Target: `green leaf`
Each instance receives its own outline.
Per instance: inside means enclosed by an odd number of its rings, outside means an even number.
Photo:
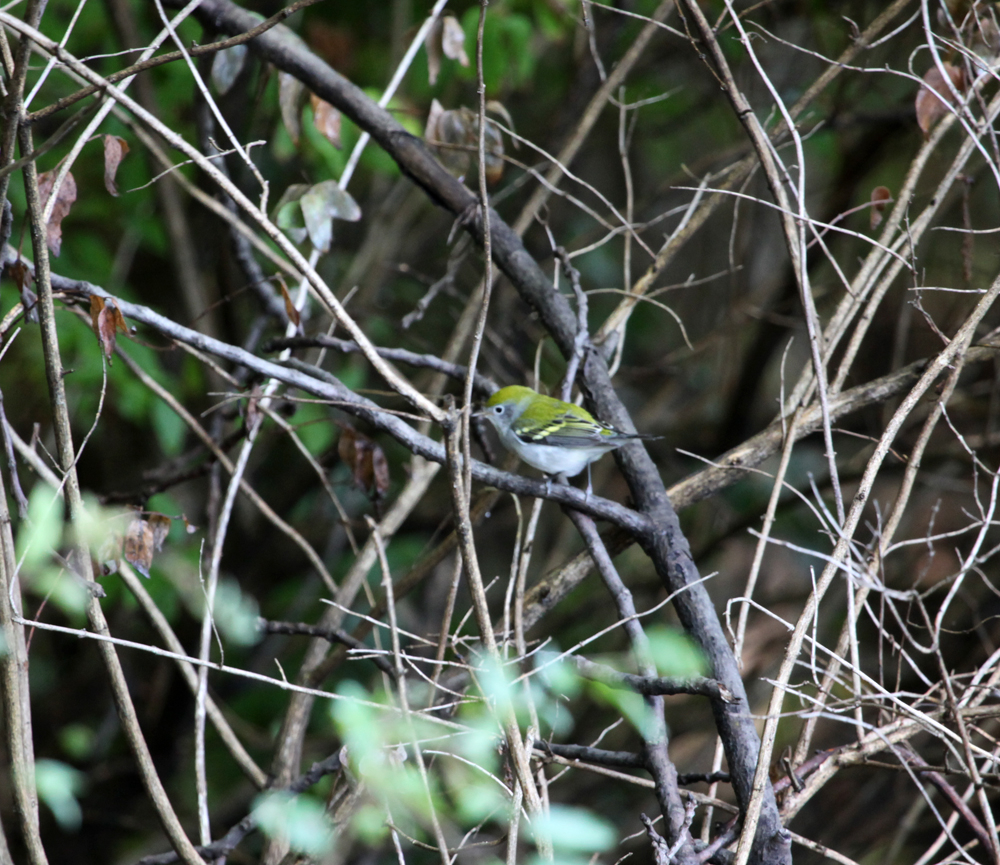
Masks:
[[[80,827],[82,820],[82,812],[76,797],[84,789],[85,777],[81,772],[62,762],[48,759],[41,759],[36,762],[35,771],[35,780],[38,797],[48,806],[63,829],[73,831]]]
[[[180,416],[166,403],[161,400],[156,400],[152,406],[152,424],[158,442],[164,454],[171,457],[179,455],[182,449],[187,431],[187,426]]]
[[[223,95],[229,91],[239,74],[242,70],[248,50],[246,44],[240,44],[218,52],[214,57],[211,69],[211,79],[219,94]]]
[[[92,754],[96,738],[94,731],[84,724],[75,723],[66,725],[59,732],[59,740],[61,748],[71,757],[78,760],[85,760]]]
[[[259,612],[257,604],[254,598],[242,592],[237,582],[231,579],[221,579],[217,587],[213,613],[216,625],[225,639],[235,644],[247,646],[256,644],[260,638],[260,632],[257,624]]]
[[[506,810],[508,803],[507,798],[496,784],[480,775],[466,775],[465,783],[460,786],[456,785],[452,796],[457,803],[459,816],[470,823],[480,823],[496,812]]]
[[[252,814],[257,823],[265,834],[272,838],[284,840],[292,850],[316,857],[322,857],[331,850],[333,841],[333,828],[326,816],[324,805],[306,796],[292,796],[285,792],[268,792],[257,797]]]
[[[559,653],[553,652],[538,652],[538,667],[541,678],[552,691],[563,696],[570,698],[577,696],[581,689],[583,680],[573,665],[564,659],[554,660],[559,657]]]
[[[23,568],[29,570],[36,567],[48,558],[61,540],[63,525],[63,505],[54,489],[43,483],[37,483],[29,496],[28,520],[19,528],[16,547],[18,561],[23,560]]]
[[[678,629],[661,626],[653,626],[648,631],[650,646],[657,669],[662,676],[684,678],[709,675],[710,668],[704,653],[686,634]]]
[[[650,708],[642,696],[633,692],[615,689],[598,682],[590,682],[590,692],[597,698],[613,706],[621,714],[645,737],[653,732],[655,720]]]
[[[557,850],[591,853],[607,850],[617,842],[617,833],[613,825],[587,810],[560,805],[552,805],[548,814],[535,818],[532,824],[532,833],[536,838],[542,835],[548,836]]]
[[[32,591],[41,596],[46,597],[68,616],[75,620],[83,616],[90,598],[89,592],[83,579],[61,568],[53,566],[35,572],[28,583]]]
[[[308,190],[300,199],[301,208],[309,238],[314,248],[324,253],[329,251],[332,240],[332,224],[334,219],[342,219],[348,221],[358,221],[361,217],[361,211],[354,199],[333,180],[328,180],[317,184]]]
[[[285,191],[275,206],[273,218],[277,226],[283,230],[296,243],[302,243],[307,237],[306,225],[300,202],[301,197],[309,190],[308,184],[290,184]]]
[[[330,710],[333,721],[350,754],[352,761],[359,762],[367,756],[379,751],[384,745],[383,735],[384,731],[375,709],[366,703],[371,701],[371,695],[357,682],[347,680],[337,687],[337,691],[343,698],[331,702]]]

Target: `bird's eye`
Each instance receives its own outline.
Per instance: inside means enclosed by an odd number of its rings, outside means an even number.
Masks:
[[[500,405],[498,405],[494,407],[494,411],[496,415],[502,415],[504,411],[504,406]]]

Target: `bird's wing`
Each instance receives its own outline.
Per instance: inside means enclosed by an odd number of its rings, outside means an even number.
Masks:
[[[525,443],[550,445],[558,447],[576,447],[613,446],[612,442],[617,436],[612,428],[591,419],[581,417],[571,412],[566,412],[545,422],[524,424],[515,430],[515,434]]]

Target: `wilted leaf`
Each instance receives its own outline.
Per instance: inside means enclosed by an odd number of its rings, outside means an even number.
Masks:
[[[342,461],[350,468],[355,486],[361,491],[372,494],[376,499],[381,498],[389,489],[389,472],[388,465],[384,452],[378,444],[368,437],[346,424],[340,424],[342,431],[338,444],[338,453]]]
[[[478,151],[479,123],[478,113],[464,106],[457,109],[445,110],[434,99],[428,118],[425,135],[429,143],[437,145],[435,149],[443,165],[453,174],[461,178],[467,175],[474,156]],[[493,121],[486,119],[484,141],[486,156],[485,164],[488,182],[495,183],[502,176],[504,147],[501,130]]]
[[[308,236],[300,202],[301,197],[310,187],[306,184],[291,184],[285,191],[279,200],[274,211],[274,221],[295,243],[302,243]]]
[[[279,104],[282,120],[294,144],[298,145],[301,135],[301,108],[304,101],[306,91],[304,86],[296,77],[284,72],[279,72]]]
[[[99,315],[104,308],[105,304],[104,298],[98,295],[91,295],[90,300],[90,311],[93,331],[99,336],[98,329],[98,319]]]
[[[440,17],[432,23],[425,42],[425,49],[427,53],[429,85],[433,86],[436,82],[440,72],[442,52],[441,36],[443,31],[443,27]]]
[[[105,187],[110,194],[115,197],[119,195],[115,180],[116,174],[121,161],[129,151],[129,146],[126,140],[120,137],[112,135],[104,135],[104,161],[105,165],[104,178]]]
[[[333,25],[322,20],[315,16],[310,16],[305,23],[305,40],[312,52],[322,57],[329,65],[342,74],[347,75],[353,67],[357,36],[350,28]]]
[[[123,316],[114,299],[91,295],[90,308],[92,326],[106,357],[110,363],[116,344],[116,336],[119,331],[128,335],[129,331]]]
[[[334,218],[349,221],[358,221],[361,216],[361,211],[354,199],[333,180],[327,180],[313,186],[300,199],[302,213],[311,243],[318,250],[325,253],[329,250],[332,239],[332,222]]]
[[[486,111],[497,115],[501,117],[508,128],[513,131],[516,131],[512,117],[504,104],[497,100],[487,100],[485,107]],[[516,139],[512,139],[513,149],[519,149],[519,143]]]
[[[979,57],[991,64],[995,61],[1000,51],[1000,27],[991,15],[986,15],[974,20],[972,27],[971,47]]]
[[[873,189],[871,195],[871,199],[870,227],[873,230],[879,226],[883,218],[883,214],[886,207],[892,200],[892,195],[890,190],[884,186],[878,186]]]
[[[21,299],[21,304],[25,312],[26,320],[34,323],[38,323],[37,296],[30,286],[33,279],[33,274],[26,264],[19,258],[8,265],[8,271],[12,279],[18,287]]]
[[[260,408],[260,400],[262,393],[259,384],[255,384],[251,389],[249,398],[247,402],[245,418],[246,428],[251,429],[257,425],[260,421],[262,416]]]
[[[335,147],[341,149],[341,114],[335,107],[310,92],[310,100],[313,111],[314,123],[317,130]]]
[[[164,541],[168,535],[172,524],[172,519],[167,515],[160,513],[150,513],[148,519],[153,535],[153,540],[155,551],[162,551]]]
[[[287,286],[283,277],[279,274],[277,278],[282,296],[284,301],[286,313],[290,321],[294,324],[297,331],[301,331],[301,318],[299,310],[296,307],[289,293]]]
[[[116,344],[116,336],[117,330],[115,320],[115,308],[109,304],[105,304],[104,308],[98,313],[97,330],[97,335],[105,355],[110,363]]]
[[[142,513],[137,511],[127,529],[124,540],[123,550],[125,559],[144,576],[149,578],[149,568],[152,562],[155,546],[154,532],[149,522],[142,517]]]
[[[441,44],[444,56],[457,61],[465,68],[471,64],[464,48],[465,34],[458,20],[453,15],[447,15],[442,18]]]
[[[71,172],[67,173],[58,191],[51,216],[46,227],[47,233],[47,245],[54,256],[58,257],[61,247],[61,223],[68,214],[77,197],[77,189],[74,178]],[[42,173],[38,178],[39,190],[43,211],[51,194],[57,170]]]
[[[427,141],[432,143],[440,140],[439,123],[444,112],[443,105],[434,97],[430,107],[425,127],[424,137]]]
[[[428,35],[425,45],[428,57],[429,84],[434,85],[440,72],[442,55],[451,59],[456,60],[464,67],[468,67],[470,62],[464,47],[465,35],[460,23],[454,16],[446,15],[434,22]]]
[[[211,71],[211,79],[219,94],[223,95],[229,91],[243,68],[248,49],[245,44],[239,44],[218,52],[213,59]]]
[[[956,101],[951,88],[936,64],[925,73],[922,84],[915,100],[915,107],[918,124],[926,136],[931,128],[947,111],[947,105],[954,105]],[[942,66],[950,79],[955,91],[961,93],[965,88],[965,78],[963,69],[943,61]]]
[[[376,498],[381,498],[388,492],[390,480],[388,463],[384,452],[380,446],[373,444],[372,455],[374,489],[373,491]]]

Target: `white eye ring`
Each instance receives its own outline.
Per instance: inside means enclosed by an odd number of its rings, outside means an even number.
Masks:
[[[494,407],[494,410],[495,414],[499,415],[503,414],[504,410],[504,406],[500,405]]]

